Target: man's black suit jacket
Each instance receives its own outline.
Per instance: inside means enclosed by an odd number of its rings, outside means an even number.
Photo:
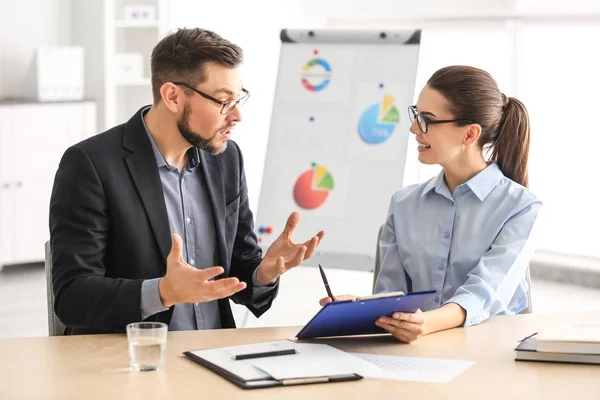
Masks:
[[[64,154],[56,175],[50,203],[50,227],[56,316],[67,326],[67,333],[74,334],[122,332],[126,324],[141,320],[141,286],[143,280],[165,276],[166,260],[171,248],[170,228],[158,169],[150,142],[144,127],[140,110],[129,121],[71,147]],[[247,288],[232,297],[234,302],[246,305],[257,317],[269,309],[277,292],[259,309],[253,306],[253,274],[263,257],[253,230],[253,217],[249,208],[242,156],[238,147],[233,141],[229,141],[228,149],[218,157],[200,150],[201,163],[199,167],[204,175],[215,221],[218,261],[225,271],[221,277],[236,277],[247,284]],[[223,328],[234,328],[235,324],[228,299],[218,300]],[[168,311],[156,314],[147,319],[169,323],[173,310],[172,306]]]

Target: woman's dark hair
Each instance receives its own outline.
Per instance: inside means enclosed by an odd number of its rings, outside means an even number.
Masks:
[[[483,151],[491,151],[489,160],[497,163],[505,176],[526,187],[528,186],[528,158],[530,143],[530,127],[528,113],[522,102],[512,97],[507,97],[501,93],[496,82],[490,74],[480,69],[468,66],[449,66],[436,71],[427,83],[429,87],[439,92],[448,100],[449,110],[455,118],[464,118],[480,125],[482,129],[479,143]]]

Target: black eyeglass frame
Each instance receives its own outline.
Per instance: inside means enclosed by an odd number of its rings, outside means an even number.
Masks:
[[[184,82],[171,82],[174,84],[179,86],[183,86],[193,91],[203,97],[216,103],[222,106],[220,112],[223,116],[229,114],[238,105],[243,106],[250,96],[249,91],[244,88],[240,91],[244,94],[235,100],[227,101],[221,101],[203,92]],[[223,111],[229,106],[229,109],[225,112]]]
[[[450,123],[463,122],[467,124],[474,124],[474,122],[468,119],[462,118],[455,119],[449,120],[431,120],[419,114],[415,105],[408,107],[409,119],[411,123],[417,120],[417,124],[422,133],[428,133],[428,126],[431,125]],[[421,118],[425,124],[425,128],[422,127],[418,119]]]

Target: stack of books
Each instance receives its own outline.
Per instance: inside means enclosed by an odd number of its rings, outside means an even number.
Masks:
[[[536,361],[589,364],[596,364],[600,365],[600,323],[589,323],[580,322],[561,327],[548,329],[541,331],[522,340],[516,349],[516,360],[521,361]]]

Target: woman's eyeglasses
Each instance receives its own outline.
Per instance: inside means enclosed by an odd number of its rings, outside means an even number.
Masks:
[[[462,118],[458,119],[446,120],[430,120],[418,113],[416,106],[409,106],[408,109],[409,117],[411,124],[417,119],[417,124],[422,133],[427,133],[429,125],[432,125],[448,123],[463,122],[469,124],[475,123],[470,120]]]

